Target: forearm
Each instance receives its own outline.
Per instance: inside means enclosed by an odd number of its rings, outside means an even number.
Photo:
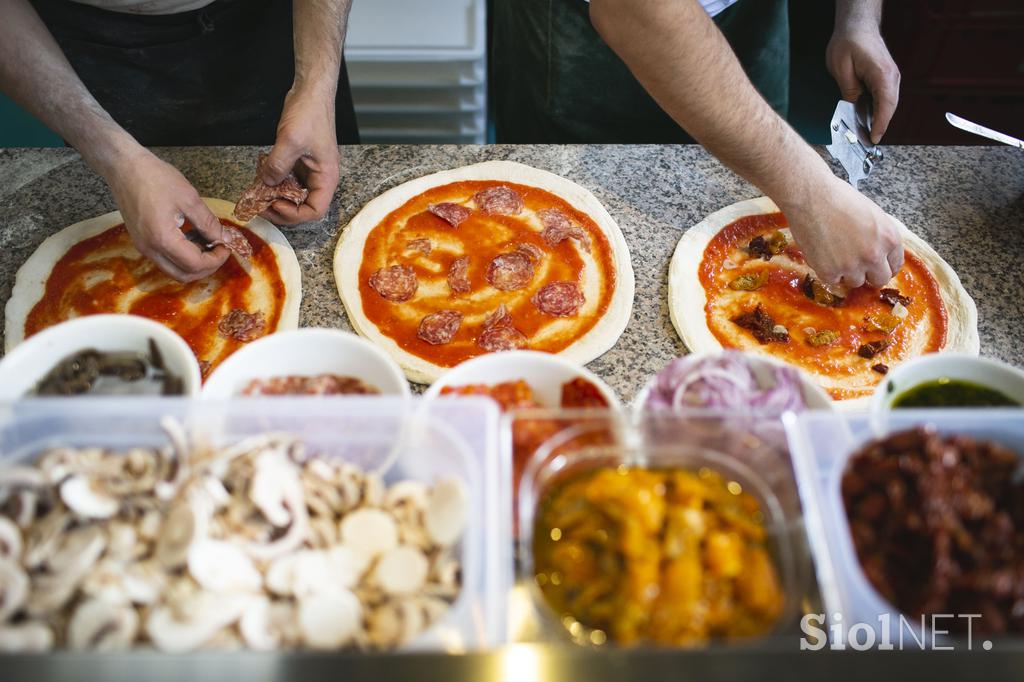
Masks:
[[[313,94],[327,98],[332,102],[336,91],[351,0],[295,0],[293,12],[295,59],[295,91]]]
[[[54,39],[27,0],[0,0],[0,14],[5,18],[0,24],[0,89],[62,137],[82,154],[86,161],[100,174],[106,176],[115,168],[119,159],[141,149],[132,137],[114,121],[92,96],[75,73]]]
[[[598,32],[623,60],[661,107],[682,127],[726,165],[787,208],[797,208],[811,200],[830,171],[817,154],[782,120],[756,91],[721,33],[696,0],[650,0],[640,3],[629,0],[591,0],[591,18]]]
[[[848,29],[857,26],[871,26],[877,29],[881,22],[883,0],[836,0],[835,27],[838,30]]]

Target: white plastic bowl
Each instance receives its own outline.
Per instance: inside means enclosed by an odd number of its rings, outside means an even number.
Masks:
[[[763,387],[774,385],[774,369],[781,367],[788,367],[796,371],[799,379],[804,400],[808,410],[827,410],[832,411],[836,409],[836,403],[827,393],[804,372],[800,368],[773,358],[744,353],[746,359],[759,385]],[[656,377],[652,376],[637,394],[631,404],[634,412],[642,412]],[[693,354],[686,356],[701,359],[720,355],[722,351]]]
[[[39,381],[61,361],[76,352],[90,348],[110,352],[131,351],[149,353],[149,338],[155,342],[167,369],[182,379],[184,396],[194,396],[199,393],[201,378],[198,362],[188,345],[178,334],[161,324],[140,316],[119,314],[101,314],[76,318],[43,330],[18,345],[0,361],[0,401],[11,401],[20,399],[35,388]]]
[[[227,399],[239,396],[251,380],[285,376],[310,376],[327,373],[356,378],[378,389],[381,394],[408,397],[410,393],[409,385],[397,364],[381,350],[367,341],[353,334],[334,329],[307,328],[268,335],[248,344],[234,353],[216,368],[206,381],[201,394],[204,399]]]
[[[883,412],[890,409],[894,399],[906,391],[921,384],[944,378],[965,381],[1000,391],[1024,406],[1024,372],[1008,364],[990,359],[967,355],[948,353],[937,353],[923,356],[900,365],[891,371],[877,386],[872,397],[871,412]]]
[[[573,379],[582,378],[592,383],[606,400],[610,408],[621,408],[621,401],[612,389],[596,375],[583,367],[554,355],[536,351],[508,351],[482,355],[462,363],[442,375],[425,393],[426,398],[437,398],[445,387],[455,387],[476,384],[491,385],[521,379],[532,387],[535,400],[542,406],[548,408],[560,408],[562,386]]]

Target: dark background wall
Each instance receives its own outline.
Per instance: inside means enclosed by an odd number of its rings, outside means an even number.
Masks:
[[[950,111],[1015,136],[1024,138],[1024,0],[887,0],[883,28],[886,39],[903,75],[900,105],[884,143],[889,144],[987,144],[984,140],[954,129],[945,122],[944,113]],[[834,3],[828,0],[790,0],[792,43],[792,72],[791,123],[812,143],[821,144],[828,141],[828,123],[839,96],[838,89],[825,67],[824,54],[834,21]],[[0,94],[0,146],[61,146],[59,138]]]

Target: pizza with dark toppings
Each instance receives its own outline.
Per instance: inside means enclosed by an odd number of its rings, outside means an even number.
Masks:
[[[634,285],[628,250],[620,229],[592,193],[562,177],[511,162],[489,162],[423,177],[396,187],[371,202],[348,224],[335,254],[335,278],[348,315],[355,330],[389,351],[413,381],[428,383],[455,364],[485,353],[527,348],[558,354],[583,364],[608,351],[622,333],[631,311]]]
[[[183,284],[172,279],[136,250],[119,213],[115,212],[72,225],[45,240],[18,272],[12,295],[6,307],[5,346],[8,351],[23,339],[69,318],[101,313],[120,313],[140,315],[162,323],[183,337],[198,358],[204,377],[229,355],[244,344],[275,331],[296,328],[302,283],[295,255],[284,236],[266,220],[255,219],[243,227],[231,221],[232,203],[206,198],[207,205],[226,227],[224,240],[234,253],[216,273],[202,280]]]
[[[718,212],[688,231],[679,242],[670,267],[669,304],[673,324],[692,353],[731,348],[772,356],[800,367],[814,378],[836,400],[853,407],[857,399],[866,398],[889,369],[910,358],[938,351],[978,352],[977,308],[950,267],[922,240],[901,225],[904,235],[905,265],[882,290],[867,285],[851,290],[827,285],[808,267],[788,228],[786,218],[768,198],[737,203]]]

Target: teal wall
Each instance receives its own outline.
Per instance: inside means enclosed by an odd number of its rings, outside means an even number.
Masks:
[[[0,93],[0,148],[7,147],[47,147],[64,146],[62,139],[8,98]]]

